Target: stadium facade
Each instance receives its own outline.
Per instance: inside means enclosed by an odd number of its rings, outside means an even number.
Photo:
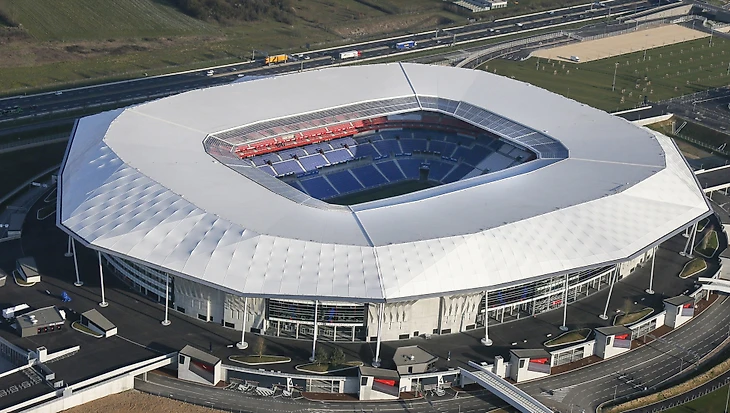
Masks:
[[[409,64],[388,64],[319,70],[204,89],[83,118],[76,125],[60,172],[57,225],[77,241],[99,252],[99,258],[134,289],[164,304],[168,285],[170,307],[186,315],[240,330],[304,339],[345,340],[396,340],[421,335],[456,333],[482,327],[487,314],[490,322],[501,322],[554,309],[605,288],[651,258],[659,244],[712,212],[690,168],[668,137],[536,87],[481,71]]]

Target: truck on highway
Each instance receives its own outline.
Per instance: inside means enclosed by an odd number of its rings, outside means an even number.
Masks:
[[[214,75],[215,71],[213,70],[209,70],[205,73],[207,74],[205,75],[209,77]]]
[[[288,55],[284,54],[280,54],[280,55],[267,56],[265,59],[265,65],[269,65],[274,64],[283,63],[287,62],[288,59]]]
[[[416,41],[412,40],[409,41],[399,42],[394,45],[394,49],[399,50],[405,50],[415,48],[417,45]]]
[[[338,59],[358,58],[362,55],[361,51],[354,50],[356,51],[352,51],[340,52],[338,56],[340,58]]]

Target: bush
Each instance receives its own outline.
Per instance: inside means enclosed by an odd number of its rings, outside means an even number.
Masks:
[[[253,21],[260,20],[267,17],[272,17],[277,21],[290,25],[292,20],[290,14],[292,8],[289,0],[249,0],[245,1],[235,0],[171,0],[174,5],[184,13],[192,17],[202,20],[213,20],[221,22],[232,21]]]
[[[317,347],[315,351],[315,360],[316,364],[320,365],[323,364],[328,364],[329,362],[329,354],[325,349],[321,347]]]
[[[330,365],[335,366],[337,366],[344,365],[345,361],[345,355],[342,349],[338,347],[337,347],[332,350],[332,351],[330,355],[329,360]]]

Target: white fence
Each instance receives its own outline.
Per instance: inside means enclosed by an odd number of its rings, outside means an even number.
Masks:
[[[562,37],[569,37],[570,33],[563,31],[551,33],[538,36],[521,39],[495,45],[479,51],[469,56],[458,64],[457,67],[464,67],[473,63],[476,62],[476,66],[482,62],[480,59],[496,52],[502,51],[517,47]]]

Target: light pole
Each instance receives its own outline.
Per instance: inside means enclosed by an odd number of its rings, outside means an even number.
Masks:
[[[76,254],[75,246],[75,242],[76,241],[72,240],[72,254],[74,261],[74,265],[76,277],[76,282],[75,280],[74,285],[77,287],[82,287],[84,283],[80,280],[79,275],[78,264]],[[729,326],[729,330],[730,332],[730,328]]]
[[[481,343],[486,346],[490,346],[494,343],[493,342],[490,338],[489,340],[488,331],[488,317],[489,319],[488,310],[488,291],[485,291],[485,312],[484,314],[485,334],[484,338],[481,339]]]
[[[166,277],[166,281],[165,288],[166,286],[165,299],[165,317],[163,321],[160,323],[164,326],[167,326],[171,324],[171,323],[168,316],[169,306],[169,274],[167,274]]]
[[[247,321],[247,303],[248,297],[244,297],[243,321],[241,337],[241,341],[238,343],[236,343],[236,347],[241,350],[248,348],[248,344],[245,340],[245,333]]]
[[[728,391],[726,399],[726,403],[724,413],[728,413],[728,405],[730,401],[730,385],[728,385]],[[726,384],[728,380],[726,378]]]
[[[652,257],[651,267],[650,276],[649,288],[644,291],[652,296],[654,294],[654,290],[652,289],[653,285],[653,281],[655,262],[655,258],[658,251],[658,247],[655,248],[657,249],[653,252]]]
[[[605,307],[603,314],[599,315],[599,318],[603,320],[607,320],[608,318],[607,313],[610,300],[612,293],[613,286],[615,283],[614,276],[617,272],[617,269],[614,268],[612,272],[609,276],[609,282],[610,284],[609,291]]]
[[[613,77],[612,88],[612,92],[615,91],[616,77],[617,73],[617,69],[619,65],[619,64],[617,61],[615,64],[615,68]],[[728,70],[730,71],[730,63],[729,66]]]
[[[567,318],[568,285],[569,283],[568,274],[566,274],[565,279],[564,292],[563,301],[564,299],[563,305],[564,309],[563,314],[563,322],[561,326],[558,328],[562,331],[568,331],[568,328],[566,324]]]
[[[71,247],[72,242],[72,238],[69,234],[68,240],[68,244],[67,251],[64,255],[66,257],[72,257],[73,253],[72,252],[72,245]]]

